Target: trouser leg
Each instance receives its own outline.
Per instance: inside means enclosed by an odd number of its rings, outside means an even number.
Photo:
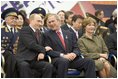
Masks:
[[[85,77],[88,78],[96,78],[95,65],[94,61],[91,59],[83,58],[85,59],[76,59],[71,62],[70,67],[73,68],[80,70],[84,70],[85,72]]]
[[[58,78],[65,78],[66,77],[68,68],[69,62],[67,59],[59,57],[60,58],[54,58],[52,61],[53,64],[56,68],[57,75],[55,76]]]

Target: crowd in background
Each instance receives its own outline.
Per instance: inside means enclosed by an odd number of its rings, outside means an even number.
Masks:
[[[54,77],[58,78],[62,78],[66,77],[68,68],[71,68],[79,70],[83,70],[85,73],[84,77],[89,78],[96,78],[97,76],[101,78],[116,78],[117,76],[117,69],[116,65],[113,64],[116,63],[112,60],[109,60],[111,55],[115,56],[117,59],[117,9],[114,10],[110,18],[105,22],[103,21],[104,15],[105,15],[103,10],[96,10],[95,15],[89,14],[91,13],[86,13],[86,17],[84,17],[75,13],[71,11],[67,11],[61,10],[57,12],[57,14],[50,13],[46,13],[44,9],[40,7],[39,7],[31,11],[29,18],[27,18],[27,14],[26,14],[25,10],[22,10],[18,11],[13,8],[9,8],[4,11],[1,15],[1,18],[4,20],[1,26],[1,55],[5,58],[5,62],[2,61],[2,68],[6,77],[9,78],[32,78],[36,77],[49,78]],[[52,61],[50,63],[46,60],[46,56],[50,56]],[[37,33],[36,35],[34,34]],[[97,71],[98,73],[95,72]]]

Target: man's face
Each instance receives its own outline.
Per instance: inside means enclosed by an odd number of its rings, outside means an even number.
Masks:
[[[101,12],[98,16],[98,18],[102,20],[104,17],[104,12],[102,10]]]
[[[65,16],[64,12],[59,12],[58,15],[60,19],[60,20],[64,21],[65,20]]]
[[[58,30],[60,27],[60,22],[61,21],[57,20],[55,16],[49,16],[47,21],[47,25],[50,29],[54,30]]]
[[[17,17],[13,16],[9,16],[5,18],[5,20],[6,24],[7,24],[14,27],[15,26],[17,21]]]
[[[73,27],[75,30],[79,30],[81,28],[82,24],[82,19],[78,18],[75,22],[71,22],[73,23]]]
[[[67,20],[66,18],[66,22],[71,25],[72,25],[72,18],[74,15],[75,14],[71,14],[71,16],[70,14]]]
[[[32,19],[31,23],[35,29],[40,29],[40,27],[42,27],[44,22],[43,21],[43,20],[40,15],[35,15],[33,21]]]

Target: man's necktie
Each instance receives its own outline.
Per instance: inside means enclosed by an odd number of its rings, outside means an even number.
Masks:
[[[64,39],[62,37],[60,32],[58,31],[57,30],[57,34],[64,48],[66,49],[66,47]]]
[[[35,35],[38,41],[39,41],[40,33],[40,31],[38,30],[36,30]]]
[[[10,28],[10,31],[13,35],[14,33],[13,32],[13,28]]]

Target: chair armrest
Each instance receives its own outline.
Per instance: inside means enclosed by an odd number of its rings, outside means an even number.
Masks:
[[[85,58],[83,57],[85,56],[81,55],[82,58]]]
[[[108,56],[112,58],[110,58],[110,62],[113,57],[114,62],[114,66],[116,69],[117,63],[117,59],[115,55],[111,54],[108,54],[111,56]]]
[[[117,65],[117,60],[116,56],[112,54],[112,56],[114,60],[115,63],[114,64],[115,69]]]
[[[4,71],[5,60],[3,55],[1,53],[1,75],[4,79],[6,75]]]
[[[50,56],[48,55],[47,55],[49,63],[53,62],[52,61]]]
[[[1,68],[1,78],[5,78],[6,75],[2,67]]]
[[[5,61],[4,57],[1,53],[1,61],[2,59],[1,63],[3,63],[1,65],[4,69]]]

